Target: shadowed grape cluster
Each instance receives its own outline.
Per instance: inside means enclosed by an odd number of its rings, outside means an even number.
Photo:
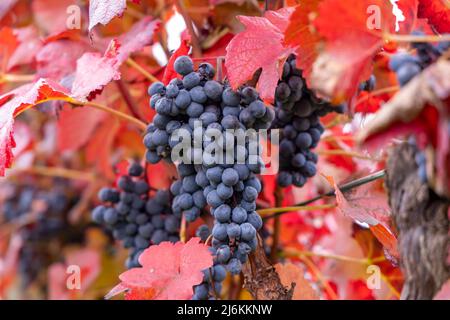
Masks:
[[[21,274],[22,284],[26,287],[35,280],[39,273],[47,268],[55,259],[49,251],[48,246],[49,241],[63,240],[69,225],[67,221],[67,214],[73,206],[78,200],[77,196],[73,194],[68,183],[64,180],[56,179],[52,181],[52,189],[41,188],[34,183],[28,183],[8,184],[6,188],[1,190],[3,200],[0,205],[0,221],[15,223],[28,218],[32,221],[20,229],[20,235],[23,239],[24,243],[20,252],[18,269]]]
[[[415,42],[411,44],[412,48],[415,49],[414,53],[403,52],[393,55],[390,60],[389,66],[391,70],[395,71],[400,86],[404,86],[424,69],[437,60],[444,52],[450,48],[450,42],[440,42],[436,45],[425,42]],[[423,32],[415,32],[411,33],[414,35],[423,35]]]
[[[92,218],[95,222],[105,225],[111,230],[115,239],[123,241],[124,247],[132,250],[126,264],[127,268],[139,267],[139,263],[138,259],[143,250],[154,244],[158,244],[164,241],[177,242],[179,239],[179,232],[181,216],[173,213],[170,206],[171,198],[170,192],[166,190],[153,191],[146,180],[144,169],[140,164],[135,162],[130,165],[128,169],[128,175],[121,176],[118,180],[118,188],[104,188],[99,191],[98,197],[103,204],[95,208],[92,213]]]
[[[283,67],[282,77],[277,86],[275,94],[275,110],[276,117],[272,124],[272,129],[281,129],[281,134],[279,148],[279,172],[277,178],[278,185],[282,187],[293,185],[297,187],[301,187],[306,183],[307,179],[314,176],[317,172],[316,167],[318,156],[311,150],[317,146],[324,129],[320,122],[320,118],[330,112],[343,112],[343,106],[334,107],[329,103],[318,98],[306,86],[305,80],[302,77],[302,72],[296,66],[296,60],[295,55],[290,55]]]

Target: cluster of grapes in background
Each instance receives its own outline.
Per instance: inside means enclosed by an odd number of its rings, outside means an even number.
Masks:
[[[307,179],[314,176],[317,173],[316,166],[319,157],[311,150],[317,146],[324,129],[320,122],[320,118],[330,112],[343,112],[343,106],[338,106],[334,107],[329,103],[318,98],[306,86],[305,80],[302,77],[302,72],[296,66],[296,59],[295,55],[290,55],[284,65],[283,70],[282,77],[277,86],[275,94],[275,119],[272,124],[272,129],[281,129],[281,137],[279,145],[279,172],[277,178],[278,185],[282,187],[293,185],[297,187],[301,187],[306,183]]]
[[[404,52],[395,54],[391,57],[389,66],[391,70],[395,71],[400,86],[404,86],[424,69],[436,61],[444,52],[450,48],[450,42],[439,42],[436,46],[430,43],[420,42],[415,42],[411,44],[413,51],[411,52]],[[423,35],[423,33],[417,31],[412,33],[415,35]]]
[[[92,213],[92,219],[97,223],[106,225],[112,232],[115,239],[122,240],[125,248],[132,249],[126,263],[127,268],[131,268],[140,266],[138,260],[140,253],[151,245],[160,243],[164,241],[169,241],[174,243],[179,241],[179,232],[181,216],[173,213],[170,205],[171,201],[171,196],[169,190],[150,190],[150,187],[145,177],[145,169],[137,162],[133,162],[128,169],[128,175],[124,175],[119,178],[117,184],[119,188],[105,188],[101,189],[98,195],[103,204],[96,207]]]
[[[16,222],[23,225],[19,232],[24,243],[20,252],[19,261],[19,271],[21,274],[22,285],[26,287],[35,280],[39,273],[55,261],[51,251],[48,247],[48,241],[52,240],[57,243],[56,238],[63,241],[67,240],[71,233],[66,231],[74,229],[69,227],[67,218],[67,214],[70,210],[78,201],[78,197],[67,182],[62,179],[51,179],[48,184],[48,187],[40,187],[34,181],[26,182],[11,183],[2,187],[0,191],[2,195],[2,201],[0,205],[0,221],[7,223]]]
[[[155,109],[157,113],[148,128],[144,143],[148,149],[146,158],[152,164],[164,159],[170,161],[171,151],[180,142],[175,137],[177,129],[185,129],[193,139],[198,129],[202,140],[201,147],[188,149],[188,156],[195,163],[181,161],[177,166],[180,179],[172,184],[171,189],[174,196],[172,207],[174,213],[183,214],[187,221],[192,221],[199,217],[207,204],[214,219],[214,225],[211,231],[215,265],[211,270],[205,270],[204,282],[195,288],[194,298],[201,299],[213,296],[211,292],[219,293],[220,283],[225,277],[225,270],[238,275],[250,252],[256,249],[257,243],[256,233],[262,226],[262,221],[256,211],[256,200],[261,189],[261,184],[256,175],[260,173],[263,165],[262,160],[258,155],[251,159],[250,154],[251,144],[258,142],[244,136],[245,143],[237,144],[237,136],[228,130],[236,130],[244,133],[246,129],[268,129],[274,117],[274,112],[262,102],[256,90],[250,86],[243,86],[237,91],[232,90],[228,84],[213,80],[216,71],[209,63],[202,63],[196,72],[191,59],[185,55],[177,58],[174,65],[175,70],[183,79],[174,78],[166,87],[160,83],[153,84],[149,89],[151,107]],[[209,152],[208,148],[222,151],[225,157],[231,154],[232,158],[217,158]],[[204,240],[210,232],[206,226],[202,226],[199,232]]]
[[[450,48],[450,42],[439,42],[438,44],[434,45],[430,43],[420,42],[415,42],[411,44],[413,52],[404,52],[395,54],[391,57],[389,66],[396,74],[399,84],[403,87],[426,68],[433,63],[446,51]],[[424,150],[418,150],[416,156],[415,160],[418,167],[418,176],[423,183],[427,182],[426,156]],[[416,31],[413,35],[423,35],[423,33]]]

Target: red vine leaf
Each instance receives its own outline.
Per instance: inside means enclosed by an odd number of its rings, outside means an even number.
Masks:
[[[258,90],[262,99],[268,102],[273,102],[276,87],[281,74],[281,69],[286,59],[294,50],[283,45],[283,28],[287,28],[287,23],[282,23],[282,19],[287,20],[292,11],[284,9],[275,12],[267,12],[265,17],[256,17],[238,16],[239,21],[245,26],[246,30],[238,34],[231,40],[226,49],[227,53],[225,63],[230,83],[235,89],[252,78],[254,74],[258,69],[263,68],[257,86]]]
[[[175,61],[179,56],[188,55],[190,48],[189,41],[190,43],[190,37],[186,30],[182,33],[182,37],[181,41],[180,46],[171,56],[165,69],[162,81],[166,86],[170,81],[172,79],[180,76],[175,72],[174,68],[174,65]]]
[[[133,52],[141,50],[147,45],[151,44],[153,41],[153,35],[159,26],[160,23],[159,20],[153,20],[153,18],[149,16],[143,18],[138,22],[126,33],[122,35],[119,39],[121,45],[119,49],[119,53],[118,57],[121,62],[127,59],[129,55]]]
[[[418,10],[418,17],[427,19],[429,24],[430,24],[439,32],[443,34],[446,33],[450,33],[450,12],[447,0],[420,0]]]
[[[9,70],[16,66],[24,64],[30,64],[34,60],[37,53],[40,49],[43,46],[38,34],[38,30],[34,26],[24,27],[25,28],[16,29],[13,31],[19,42],[18,46],[10,58],[8,62],[7,69]]]
[[[97,109],[80,107],[72,108],[65,105],[59,114],[58,123],[58,134],[57,141],[59,150],[64,151],[70,150],[72,151],[77,150],[88,142],[94,132],[98,127],[100,123],[105,117],[105,113]]]
[[[297,59],[296,60],[298,68],[303,71],[303,75],[309,84],[309,79],[313,64],[317,57],[317,46],[320,42],[321,38],[315,30],[311,23],[312,17],[316,15],[318,10],[318,5],[321,0],[306,0],[301,2],[301,4],[295,7],[294,11],[289,19],[289,24],[285,32],[285,36],[284,40],[286,44],[296,48]]]
[[[75,72],[77,65],[77,60],[89,49],[89,46],[82,42],[67,40],[61,40],[57,41],[53,41],[48,43],[43,46],[36,56],[37,68],[37,73],[40,77],[52,79],[59,82],[63,77],[70,75]]]
[[[34,84],[22,86],[0,97],[0,176],[4,176],[5,170],[11,166],[13,158],[12,148],[16,146],[13,135],[13,131],[14,117],[27,109],[50,99],[63,98],[67,98],[68,95],[64,88],[58,84],[48,80],[41,79]]]
[[[114,174],[111,163],[110,158],[116,135],[120,128],[120,123],[116,118],[112,117],[108,117],[95,132],[95,134],[89,138],[89,143],[86,148],[86,158],[88,163],[95,164],[98,170],[106,176],[112,179],[114,178]]]
[[[324,0],[319,5],[319,11],[314,23],[320,34],[326,41],[326,50],[316,59],[310,81],[312,86],[324,95],[338,103],[351,98],[356,92],[360,82],[367,80],[372,70],[372,60],[374,56],[382,47],[384,42],[383,31],[390,31],[395,27],[394,18],[392,11],[392,7],[388,1],[378,0],[353,0],[344,2],[337,0]],[[369,7],[378,8],[380,14],[373,17],[380,17],[379,21],[371,19],[367,12]],[[369,25],[373,28],[368,28],[368,23],[373,23]]]
[[[387,194],[368,189],[371,187],[367,184],[365,188],[361,187],[355,190],[348,192],[344,195],[332,177],[328,176],[325,176],[329,183],[334,186],[338,210],[344,215],[359,222],[367,223],[375,237],[380,241],[393,257],[398,257],[397,242],[395,234],[391,231],[389,225],[390,209],[386,195]]]
[[[206,269],[212,266],[212,257],[206,245],[200,243],[200,238],[192,238],[186,243],[178,242],[174,244],[169,242],[164,242],[158,245],[154,245],[145,250],[138,259],[142,268],[133,268],[121,274],[120,279],[122,282],[111,291],[108,297],[127,290],[126,299],[150,299],[161,300],[165,299],[176,300],[183,300],[192,298],[193,292],[193,286],[202,282],[203,276],[202,270]]]
[[[100,53],[85,53],[77,62],[77,67],[72,87],[72,96],[76,99],[80,100],[91,99],[94,94],[101,91],[103,87],[113,80],[121,79],[119,69],[120,65],[118,56],[120,46],[116,40],[112,40],[103,57]]]

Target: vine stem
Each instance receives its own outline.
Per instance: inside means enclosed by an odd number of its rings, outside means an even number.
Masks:
[[[272,264],[275,264],[277,261],[278,252],[279,238],[281,228],[281,224],[280,217],[278,216],[274,218],[273,229],[272,243],[270,257]],[[277,207],[281,207],[282,205],[283,200],[284,196],[282,187],[277,186],[275,189],[274,193],[275,197],[275,204]]]
[[[303,256],[304,257],[300,257],[300,258],[311,271],[313,273],[314,273],[318,280],[323,286],[325,290],[331,298],[333,300],[338,300],[338,297],[336,293],[329,283],[325,278],[320,270],[315,264],[309,257]]]
[[[141,121],[145,121],[145,120],[141,115],[139,111],[139,109],[129,91],[123,80],[120,79],[116,81],[117,86],[129,110],[134,117],[141,120]]]
[[[95,175],[87,172],[80,171],[58,167],[33,166],[28,168],[23,169],[23,171],[35,174],[52,177],[56,177],[77,180],[83,180],[91,182],[95,181],[96,178]]]
[[[408,43],[415,42],[443,42],[450,41],[450,35],[444,34],[446,35],[426,35],[422,36],[418,35],[401,35],[388,33],[384,33],[383,36],[384,40],[390,41],[401,42],[410,42]]]
[[[378,260],[376,257],[374,260],[370,260],[366,258],[356,258],[347,256],[339,255],[328,253],[320,253],[309,251],[300,251],[295,249],[289,248],[288,248],[284,250],[284,256],[289,257],[297,257],[301,256],[326,258],[343,261],[353,263],[357,263],[366,265],[368,264],[372,264],[369,262],[373,262],[376,258],[377,262]],[[385,258],[386,257],[382,257],[384,262]]]
[[[159,79],[146,70],[140,65],[131,58],[126,59],[126,63],[130,66],[135,69],[143,75],[151,82],[159,82]]]
[[[134,124],[141,128],[144,132],[146,130],[147,126],[145,123],[140,120],[120,111],[116,110],[100,104],[93,102],[83,102],[75,100],[69,99],[67,101],[72,104],[82,106],[88,106],[111,114],[123,120],[125,120]]]
[[[183,214],[182,216],[181,222],[180,235],[180,241],[184,243],[186,242],[186,238],[187,222]]]
[[[356,152],[343,150],[337,149],[332,149],[330,150],[318,150],[315,152],[319,155],[339,155],[346,156],[354,158],[357,158],[365,160],[378,161],[378,160],[373,158],[369,156],[362,155]]]
[[[256,211],[263,217],[271,213],[275,213],[289,211],[301,211],[299,210],[306,211],[311,211],[318,210],[331,209],[336,207],[336,205],[334,204],[328,204],[324,205],[320,205],[310,206],[312,205],[300,206],[280,207],[261,209]]]
[[[17,75],[13,74],[1,74],[0,77],[0,84],[3,83],[8,83],[6,82],[12,83],[29,82],[34,80],[35,79],[35,75],[29,74],[21,74]]]
[[[360,186],[382,178],[386,175],[386,170],[381,170],[374,173],[358,179],[349,182],[338,187],[343,192],[345,192]],[[323,198],[328,197],[335,196],[335,191],[333,188],[331,191],[296,204],[295,203],[295,207],[305,206]],[[288,212],[291,212],[290,207],[281,207],[277,208],[277,212],[264,217],[262,218],[265,220],[271,219]]]
[[[192,52],[194,57],[199,57],[202,55],[202,51],[201,47],[200,42],[194,29],[193,23],[184,5],[183,0],[176,0],[175,4],[179,12],[182,16],[184,20],[189,33],[191,37],[190,41],[192,45]]]

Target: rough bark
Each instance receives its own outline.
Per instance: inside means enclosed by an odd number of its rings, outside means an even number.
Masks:
[[[261,240],[260,243],[256,251],[249,256],[249,259],[243,267],[244,281],[244,286],[251,294],[255,300],[291,300],[294,292],[295,284],[294,284],[289,288],[284,287],[280,279],[278,274],[267,258],[261,244]]]
[[[448,212],[449,206],[449,201],[438,196],[425,184],[420,181],[417,172],[417,166],[415,160],[416,149],[412,144],[405,143],[393,148],[388,158],[387,167],[386,184],[388,189],[389,199],[394,221],[398,230],[398,236],[400,256],[400,265],[404,273],[405,281],[401,296],[402,299],[432,299],[450,276],[450,266],[446,263],[450,245]]]

